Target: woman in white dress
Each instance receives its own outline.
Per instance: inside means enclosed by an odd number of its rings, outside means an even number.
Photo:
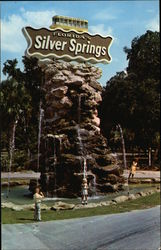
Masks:
[[[82,203],[83,205],[87,204],[88,196],[88,188],[87,179],[85,178],[83,178],[82,189]]]

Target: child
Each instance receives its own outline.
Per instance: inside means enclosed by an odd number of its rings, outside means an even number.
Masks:
[[[87,204],[88,194],[88,188],[87,179],[85,178],[83,178],[82,189],[82,203],[83,205]]]
[[[41,188],[37,187],[36,186],[35,193],[33,196],[35,203],[35,208],[34,219],[38,221],[41,221],[41,201],[43,197],[44,199],[44,196],[42,192],[40,192],[40,189]]]
[[[132,179],[133,178],[136,171],[137,163],[138,165],[138,160],[136,159],[135,158],[132,162],[131,169],[130,167],[129,180],[132,175]]]

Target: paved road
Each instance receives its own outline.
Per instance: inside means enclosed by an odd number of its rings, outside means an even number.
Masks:
[[[85,218],[60,221],[54,221],[29,224],[3,225],[2,228],[2,249],[5,250],[158,250],[160,243],[160,223],[159,219],[160,215],[160,209],[158,205],[157,207],[145,210],[135,211],[127,213],[111,215],[99,216]]]
[[[38,171],[38,173],[30,171],[31,172],[12,172],[9,174],[10,178],[26,178],[24,179],[38,178],[40,177],[40,173]],[[146,171],[138,170],[137,172],[136,170],[135,178],[160,178],[160,171]],[[4,172],[1,173],[1,177],[2,179],[4,178],[8,178],[8,173]],[[127,177],[129,175],[129,171],[125,170],[124,172],[124,176]]]

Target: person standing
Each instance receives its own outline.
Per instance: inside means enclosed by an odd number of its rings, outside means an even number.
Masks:
[[[38,187],[36,187],[35,191],[35,195],[34,193],[33,197],[35,204],[34,219],[38,221],[41,221],[41,201],[44,197],[43,193],[41,191],[40,193],[40,188]]]
[[[129,180],[132,175],[132,179],[133,178],[136,172],[136,168],[138,164],[138,160],[137,159],[133,159],[131,166],[129,176]]]
[[[82,189],[82,203],[83,205],[87,204],[88,196],[88,188],[87,179],[85,178],[83,178]]]

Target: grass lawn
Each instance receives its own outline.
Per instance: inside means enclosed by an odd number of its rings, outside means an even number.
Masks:
[[[98,215],[111,214],[125,212],[138,209],[144,209],[152,207],[158,205],[160,205],[160,193],[155,193],[153,194],[145,197],[141,197],[135,200],[127,201],[119,204],[94,208],[88,208],[75,210],[53,211],[54,210],[42,211],[42,221],[58,220],[76,218],[92,216]],[[25,223],[29,223],[34,222],[33,217],[33,211],[13,211],[10,209],[4,208],[1,211],[2,224]]]

